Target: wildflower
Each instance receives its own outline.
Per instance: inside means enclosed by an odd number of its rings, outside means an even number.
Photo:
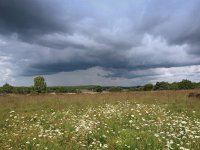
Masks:
[[[140,140],[140,137],[135,138],[138,140]]]
[[[109,145],[105,144],[104,143],[103,148],[108,148],[108,146]]]
[[[172,140],[168,141],[167,140],[167,145],[166,146],[170,149],[172,149],[171,144],[172,146],[173,142]]]
[[[181,121],[182,124],[187,124],[187,122],[185,121]]]
[[[182,147],[180,147],[180,150],[189,150],[189,149]]]
[[[8,113],[15,113],[15,111],[13,110]]]
[[[28,142],[27,140],[26,144],[30,144],[29,140]]]

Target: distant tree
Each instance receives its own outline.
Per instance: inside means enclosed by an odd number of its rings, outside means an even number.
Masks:
[[[178,90],[179,89],[178,84],[177,82],[172,82],[174,83],[169,84],[169,89],[172,90]]]
[[[14,87],[14,88],[13,92],[19,94],[26,94],[31,93],[31,87]]]
[[[196,89],[200,89],[200,82],[198,83],[196,83],[195,86]]]
[[[111,92],[121,92],[122,90],[122,88],[120,87],[112,87],[108,90]]]
[[[47,92],[46,91],[46,87],[47,87],[44,77],[40,76],[38,76],[34,78],[34,92],[43,93]]]
[[[2,89],[3,93],[13,93],[13,86],[12,86],[7,83],[3,85]]]
[[[103,92],[103,88],[100,86],[98,86],[94,88],[94,91],[97,92]]]
[[[189,80],[183,79],[185,80],[183,80],[180,82],[178,84],[179,89],[192,89],[196,86]]]
[[[155,86],[154,85],[154,90],[168,90],[169,88],[169,83],[167,82],[157,82]]]
[[[0,93],[3,93],[3,89],[4,88],[0,87]]]
[[[153,86],[154,88],[153,84],[149,83],[149,84],[144,85],[143,90],[145,91],[149,91],[153,90]]]

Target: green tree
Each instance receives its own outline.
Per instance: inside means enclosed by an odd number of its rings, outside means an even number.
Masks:
[[[0,93],[3,93],[3,89],[4,88],[0,87]]]
[[[170,90],[178,90],[179,89],[178,84],[177,82],[174,82],[170,84],[169,87]]]
[[[13,86],[12,86],[7,83],[3,85],[2,89],[3,93],[13,93],[13,88],[14,90]]]
[[[100,86],[98,86],[94,88],[94,91],[97,92],[103,92],[103,88]]]
[[[38,76],[34,78],[34,91],[40,93],[45,93],[46,91],[46,87],[47,87],[44,77],[40,76]]]
[[[196,83],[195,86],[196,89],[200,89],[200,82],[198,83]]]
[[[154,85],[154,90],[168,90],[169,88],[169,83],[167,82],[157,82],[155,86]]]
[[[153,90],[153,86],[154,88],[153,84],[149,83],[149,84],[144,85],[143,90],[145,91],[149,91]]]
[[[180,82],[178,84],[179,89],[192,89],[196,86],[189,80],[185,80],[187,79],[183,80]]]
[[[108,90],[111,92],[121,92],[122,90],[122,88],[120,87],[112,87]]]

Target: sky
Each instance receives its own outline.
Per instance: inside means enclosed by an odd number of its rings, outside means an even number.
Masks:
[[[200,75],[200,19],[199,15],[200,7],[200,0],[194,0],[187,1],[183,0],[92,0],[27,0],[0,0],[0,85],[7,83],[17,86],[29,86],[33,84],[33,77],[40,75],[44,76],[48,85],[94,85],[133,86],[160,81],[175,82],[184,79],[188,79],[199,83]]]

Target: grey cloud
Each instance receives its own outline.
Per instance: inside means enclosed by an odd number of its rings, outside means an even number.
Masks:
[[[136,2],[138,1],[117,2],[112,5],[107,5],[114,1],[98,1],[58,0],[59,1],[48,0],[38,1],[40,0],[31,1],[23,0],[19,1],[15,0],[2,0],[0,3],[0,38],[6,42],[3,46],[0,41],[0,53],[11,56],[10,64],[14,63],[20,70],[14,72],[20,75],[29,76],[40,74],[43,75],[49,75],[61,72],[70,72],[80,70],[86,70],[95,67],[99,67],[108,72],[104,77],[109,78],[116,78],[120,77],[129,79],[142,77],[143,78],[160,76],[163,73],[155,71],[156,68],[163,68],[180,67],[200,64],[200,60],[199,56],[200,52],[199,48],[200,32],[200,21],[198,15],[199,5],[199,1],[195,0],[184,2],[181,0],[157,1],[159,0]]]
[[[84,49],[74,49],[70,48],[59,51],[54,52],[54,50],[50,53],[47,60],[43,61],[37,61],[29,66],[32,70],[26,71],[32,74],[32,73],[37,74],[43,74],[41,73],[49,74],[66,71],[82,70],[97,66],[105,68],[105,70],[111,70],[112,73],[104,77],[109,77],[114,76],[112,77],[122,76],[128,78],[134,78],[137,76],[127,73],[133,70],[143,69],[144,70],[151,68],[156,68],[165,67],[165,68],[186,66],[191,65],[198,65],[200,61],[199,58],[195,58],[194,56],[189,56],[185,51],[186,48],[183,46],[170,46],[164,41],[158,38],[158,39],[151,36],[146,36],[143,40],[142,44],[136,48],[134,46],[132,49],[126,50],[106,49],[102,50],[98,49],[91,49],[91,47]],[[174,55],[174,51],[176,51],[178,55]],[[141,73],[140,76],[144,76]]]
[[[174,45],[180,45],[187,44],[189,47],[187,52],[193,54],[199,54],[199,49],[196,47],[199,47],[200,35],[200,21],[198,13],[200,9],[200,1],[196,0],[188,1],[176,0],[178,1],[151,1],[148,6],[147,4],[146,10],[142,17],[141,27],[140,25],[139,30],[142,32],[147,32],[152,35],[165,37],[164,38],[168,41],[169,44]]]
[[[0,3],[0,32],[3,34],[10,34],[15,33],[19,36],[18,37],[28,42],[32,41],[34,37],[42,34],[56,32],[60,31],[64,31],[66,27],[62,25],[59,15],[56,10],[51,4],[55,4],[51,2],[53,1],[41,1],[37,0],[31,1],[23,0],[17,1],[19,0],[1,0]]]

